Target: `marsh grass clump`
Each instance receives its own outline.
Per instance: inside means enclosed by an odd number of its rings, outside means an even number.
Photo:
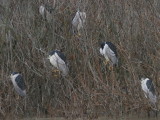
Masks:
[[[160,65],[159,59],[160,57],[160,37],[159,33],[160,27],[159,16],[160,14],[158,6],[159,2],[158,0],[154,0],[154,2],[146,1],[130,0],[126,1],[100,0],[95,1],[85,0],[78,2],[75,0],[70,1],[58,0],[55,5],[54,0],[48,0],[48,4],[55,7],[51,23],[43,20],[39,12],[39,7],[45,1],[39,0],[30,1],[20,0],[0,0],[3,2],[0,6],[0,63],[1,67],[0,72],[0,118],[7,118],[8,115],[15,119],[23,117],[47,117],[64,116],[68,118],[86,117],[93,118],[100,116],[116,116],[131,113],[143,114],[147,110],[149,105],[147,99],[145,98],[141,89],[139,79],[143,76],[152,78],[155,84],[157,93],[160,89],[159,75]],[[50,50],[60,49],[66,56],[69,68],[69,76],[65,77],[54,77],[51,72],[52,68],[47,58]],[[104,58],[99,54],[99,42],[110,41],[116,45],[119,56],[119,67],[112,70],[109,70],[103,63]],[[10,81],[9,76],[12,71],[22,72],[26,85],[27,97],[16,100],[16,94]],[[86,13],[86,18],[85,25],[81,31],[81,35],[77,36],[72,33],[72,21],[78,8]]]

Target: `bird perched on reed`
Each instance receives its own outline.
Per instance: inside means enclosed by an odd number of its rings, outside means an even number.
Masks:
[[[75,29],[78,33],[79,36],[80,34],[80,28],[81,30],[84,26],[84,24],[86,20],[86,13],[84,12],[77,11],[72,21],[73,30],[75,33]]]
[[[39,8],[39,12],[42,16],[44,20],[47,20],[47,22],[51,22],[53,16],[52,12],[53,14],[54,8],[52,6],[45,4],[46,5],[41,5]]]
[[[49,53],[49,57],[48,58],[51,64],[60,71],[62,72],[62,76],[64,76],[68,75],[69,70],[67,65],[66,62],[66,58],[64,54],[58,50],[54,50]]]
[[[105,64],[109,64],[107,63],[110,62],[112,66],[117,65],[118,65],[118,60],[116,47],[113,43],[109,42],[102,42],[101,45],[100,50],[100,54],[104,56],[106,60],[105,63]]]
[[[23,78],[21,74],[17,72],[13,72],[10,77],[16,91],[19,95],[24,97],[25,95],[26,97],[26,88]]]
[[[146,98],[149,99],[150,103],[155,107],[156,107],[157,99],[156,93],[155,92],[155,88],[151,79],[147,78],[141,78],[141,86],[143,91]]]

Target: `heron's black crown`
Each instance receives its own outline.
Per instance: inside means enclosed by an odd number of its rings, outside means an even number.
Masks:
[[[102,50],[103,49],[105,45],[105,42],[102,42],[101,45]]]

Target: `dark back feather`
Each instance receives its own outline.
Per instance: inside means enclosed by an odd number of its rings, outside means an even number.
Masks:
[[[15,82],[16,82],[18,87],[23,90],[25,90],[26,89],[24,81],[22,76],[20,75],[18,75],[15,80]]]
[[[118,56],[117,53],[117,49],[115,45],[113,43],[109,42],[105,42],[114,53],[115,53],[116,57]]]
[[[155,95],[155,90],[154,86],[152,82],[152,80],[148,79],[150,80],[147,80],[146,84],[150,92],[152,92],[153,95]]]

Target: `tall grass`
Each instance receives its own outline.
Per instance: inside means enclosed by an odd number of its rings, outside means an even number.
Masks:
[[[55,10],[53,14],[53,21],[49,23],[41,18],[43,17],[38,12],[40,4],[45,3],[53,5],[54,0],[42,1],[44,0],[0,0],[0,63],[1,67],[0,72],[0,114],[1,118],[7,118],[7,116],[12,116],[13,118],[37,116],[38,117],[46,117],[63,116],[71,118],[88,116],[86,117],[94,118],[100,115],[116,116],[134,112],[137,111],[141,113],[144,113],[149,105],[147,100],[146,100],[140,87],[140,78],[144,76],[152,78],[158,94],[159,92],[160,84],[159,80],[160,76],[159,72],[160,68],[160,21],[159,0],[126,0],[98,0],[94,1],[88,0],[56,0]],[[60,49],[67,57],[70,70],[70,75],[66,78],[52,76],[52,67],[47,59],[49,50]],[[119,58],[119,67],[111,71],[102,63],[104,59],[99,53],[99,43],[103,41],[111,41],[117,46]],[[27,98],[21,98],[17,99],[18,96],[15,92],[9,77],[10,73],[14,71],[21,72],[27,86]],[[81,36],[77,37],[73,35],[71,22],[78,8],[87,13],[87,20],[84,28],[81,32]]]

